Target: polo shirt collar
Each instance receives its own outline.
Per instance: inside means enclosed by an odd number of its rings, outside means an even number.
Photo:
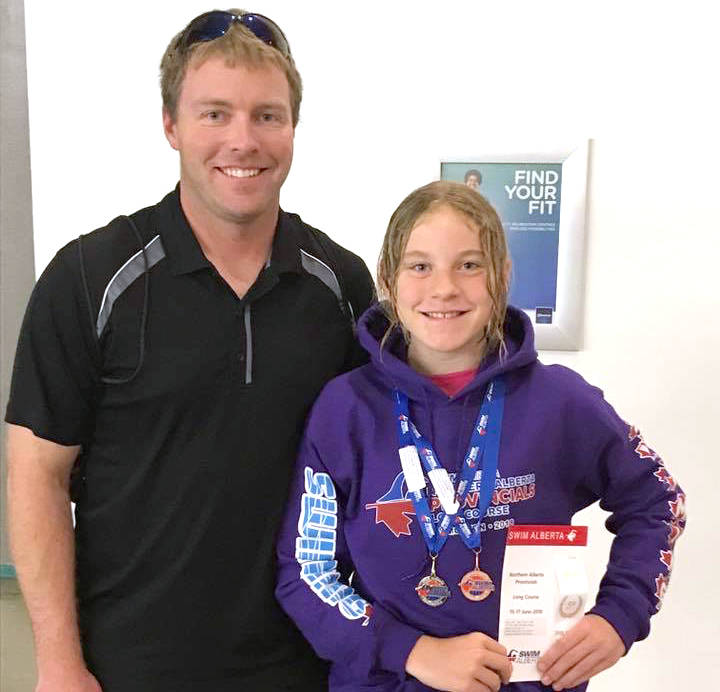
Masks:
[[[280,274],[288,272],[301,273],[302,269],[300,249],[291,215],[280,209],[271,252],[270,266],[275,273]]]
[[[180,275],[211,267],[211,263],[206,258],[181,208],[178,183],[175,189],[164,198],[158,205],[158,228],[170,267],[171,274]]]
[[[167,256],[172,275],[181,275],[208,268],[212,266],[204,254],[181,208],[178,186],[158,204],[158,228]],[[270,265],[275,273],[280,274],[287,272],[301,273],[302,269],[300,251],[291,216],[280,209],[272,246]]]

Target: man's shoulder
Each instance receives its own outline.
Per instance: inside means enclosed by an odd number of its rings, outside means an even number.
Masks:
[[[71,260],[76,264],[83,263],[83,271],[104,286],[124,264],[137,254],[158,242],[162,205],[167,205],[173,192],[158,203],[142,208],[130,214],[117,216],[105,225],[79,237],[67,245],[58,254],[72,254]]]
[[[89,293],[93,303],[98,305],[107,286],[122,268],[136,255],[143,252],[158,234],[156,218],[157,210],[166,200],[158,204],[146,207],[128,215],[118,216],[105,225],[86,234],[82,234],[68,243],[59,250],[43,272],[38,282],[38,288],[41,292],[44,285],[52,292],[60,289],[65,290],[71,285],[76,286],[74,294]]]
[[[140,239],[145,244],[151,241],[158,232],[158,225],[156,221],[158,210],[165,200],[157,204],[145,207],[129,214],[118,216],[105,225],[79,237],[89,259],[101,259],[109,256],[116,257],[116,252],[122,255],[124,251],[135,251],[139,250]]]
[[[335,283],[350,305],[353,320],[363,312],[375,299],[375,286],[371,275],[363,259],[334,241],[325,233],[303,221],[299,215],[282,211],[285,227],[291,229],[301,253],[303,266],[312,274],[322,275],[329,267],[335,278],[328,283]]]
[[[288,225],[293,231],[299,246],[303,250],[311,254],[315,251],[323,255],[332,261],[337,262],[342,270],[360,270],[367,271],[365,264],[361,258],[332,239],[329,235],[305,222],[298,214],[282,211]]]
[[[287,226],[293,230],[298,245],[302,252],[311,255],[313,259],[318,260],[329,265],[338,276],[340,282],[348,293],[356,315],[361,314],[374,299],[375,291],[373,279],[363,259],[351,251],[336,242],[325,233],[303,221],[298,214],[283,212]]]

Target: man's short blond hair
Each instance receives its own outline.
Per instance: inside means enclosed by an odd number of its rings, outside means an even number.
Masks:
[[[177,107],[185,75],[189,67],[198,68],[210,58],[223,57],[228,67],[244,66],[251,68],[259,68],[271,65],[278,67],[285,75],[288,82],[293,126],[297,126],[302,95],[302,84],[300,75],[291,56],[285,57],[281,52],[260,40],[248,29],[238,22],[233,21],[225,34],[213,40],[196,43],[183,50],[178,48],[178,44],[185,31],[179,32],[170,42],[162,58],[160,65],[160,78],[163,107],[174,122],[177,114]],[[242,14],[243,10],[229,9],[229,13]]]

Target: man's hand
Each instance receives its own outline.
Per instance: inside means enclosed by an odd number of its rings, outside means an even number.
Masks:
[[[69,667],[46,672],[40,671],[35,692],[102,692],[102,689],[96,678],[82,665],[74,667]]]
[[[479,632],[464,635],[448,638],[438,638],[424,635],[418,640],[407,659],[406,666],[407,672],[428,686],[449,692],[497,692],[502,684],[508,682],[513,667],[507,656],[506,649],[495,640]]]
[[[552,645],[538,661],[538,669],[542,675],[541,682],[546,685],[552,685],[553,690],[562,690],[574,687],[615,664],[625,652],[624,643],[613,627],[603,618],[596,615],[588,614]]]

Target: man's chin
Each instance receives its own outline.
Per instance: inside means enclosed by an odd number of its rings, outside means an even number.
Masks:
[[[237,204],[224,206],[221,215],[226,221],[240,225],[246,225],[257,221],[265,217],[269,219],[277,214],[279,207],[279,203],[273,204]]]

